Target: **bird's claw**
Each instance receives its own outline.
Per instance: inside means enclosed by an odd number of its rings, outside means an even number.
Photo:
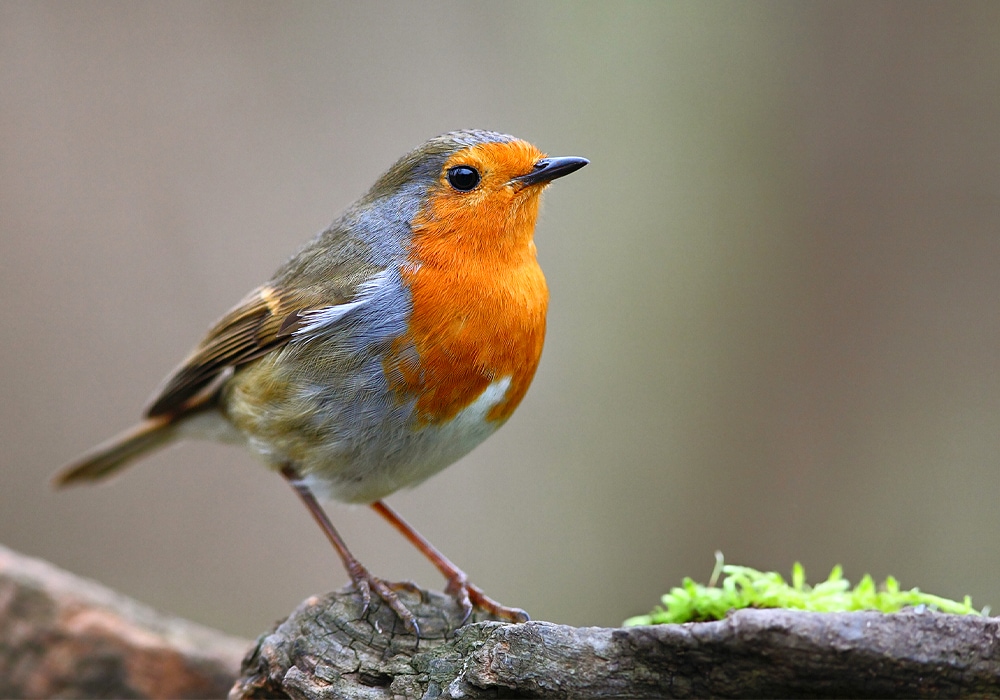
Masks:
[[[487,596],[481,589],[468,581],[464,573],[450,578],[445,592],[453,598],[462,610],[463,614],[460,626],[467,623],[475,609],[481,610],[498,619],[515,623],[527,622],[530,618],[525,610],[505,606]]]
[[[401,584],[389,583],[371,574],[368,570],[358,563],[349,572],[354,585],[362,597],[362,606],[361,617],[365,616],[369,610],[373,593],[385,603],[393,611],[408,630],[416,636],[420,636],[419,626],[414,615],[406,606],[398,596],[396,590],[411,590],[415,588],[412,584],[405,583]]]

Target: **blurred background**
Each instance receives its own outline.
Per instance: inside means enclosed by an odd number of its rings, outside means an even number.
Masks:
[[[0,445],[0,543],[93,578],[155,606],[240,635],[257,635],[311,594],[339,588],[348,580],[332,551],[287,486],[242,449],[205,443],[188,443],[149,458],[110,484],[54,493],[47,480],[67,460],[134,423],[152,392],[216,319],[358,196],[400,155],[433,135],[468,126],[511,132],[556,155],[586,155],[593,164],[549,190],[536,238],[552,294],[546,351],[531,391],[508,425],[469,456],[416,489],[388,500],[490,594],[541,619],[576,625],[614,625],[649,608],[686,574],[706,581],[719,548],[730,562],[786,572],[799,559],[813,581],[843,563],[847,577],[896,575],[907,587],[1000,607],[1000,4],[994,3],[256,3],[0,3]],[[331,516],[360,559],[379,575],[442,588],[436,572],[369,509],[330,505]]]

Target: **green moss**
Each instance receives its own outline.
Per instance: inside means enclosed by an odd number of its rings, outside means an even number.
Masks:
[[[797,562],[793,567],[790,585],[777,572],[763,572],[747,567],[722,564],[721,553],[717,553],[717,565],[708,586],[699,584],[689,578],[662,597],[662,603],[652,613],[627,619],[624,626],[691,622],[723,619],[729,610],[751,607],[760,608],[782,608],[822,612],[873,610],[889,613],[898,611],[907,606],[926,606],[942,612],[957,614],[981,614],[972,607],[970,596],[966,596],[962,602],[955,601],[924,593],[917,589],[901,590],[898,581],[890,575],[880,587],[867,573],[853,589],[843,576],[841,566],[835,566],[826,580],[813,586],[806,584],[804,568]],[[715,585],[720,573],[724,576],[719,586]]]

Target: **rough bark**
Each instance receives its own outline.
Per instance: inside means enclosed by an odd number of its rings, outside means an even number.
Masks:
[[[177,618],[167,617],[91,581],[74,576],[51,565],[0,547],[0,698],[224,698],[237,676],[241,659],[251,642],[233,638]]]
[[[437,698],[523,697],[542,698],[758,697],[1000,697],[1000,619],[949,615],[916,610],[890,615],[868,612],[826,614],[777,610],[741,610],[718,622],[621,629],[568,627],[542,622],[515,624],[482,622],[453,630],[459,613],[449,600],[435,593],[406,593],[406,601],[421,621],[421,639],[412,637],[386,609],[374,606],[362,620],[356,596],[346,592],[307,600],[271,634],[262,638],[244,662],[243,677],[234,688],[230,698]]]
[[[222,697],[231,689],[230,698],[427,698],[530,697],[542,698],[611,697],[1000,697],[1000,619],[910,611],[893,615],[866,612],[830,614],[744,609],[719,622],[623,629],[566,627],[543,622],[508,624],[485,620],[458,628],[459,612],[449,597],[414,589],[401,594],[420,620],[421,639],[411,636],[389,610],[377,603],[362,617],[357,594],[348,591],[307,599],[288,619],[253,645],[181,620],[165,617],[94,583],[0,547],[0,697],[124,697],[141,698]],[[249,647],[238,681],[239,657]]]

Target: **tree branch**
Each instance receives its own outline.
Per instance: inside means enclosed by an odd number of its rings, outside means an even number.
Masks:
[[[781,610],[741,610],[718,622],[631,628],[575,628],[543,622],[512,624],[484,620],[459,628],[460,611],[449,597],[415,589],[400,592],[421,625],[421,639],[411,636],[391,611],[375,602],[361,619],[358,596],[351,590],[308,599],[274,630],[253,645],[153,611],[100,586],[0,547],[0,697],[214,697],[249,698],[443,698],[518,697],[552,698],[729,697],[1000,697],[1000,619],[911,611],[890,615],[875,613],[810,613]],[[251,646],[235,686],[239,657]]]
[[[346,592],[308,599],[249,655],[231,698],[287,697],[297,700],[326,698],[513,697],[554,698],[747,697],[1000,697],[1000,619],[911,611],[889,615],[874,612],[815,613],[780,610],[740,610],[723,621],[620,629],[570,627],[541,622],[514,624],[483,622],[453,630],[459,614],[455,605],[441,594],[408,592],[405,600],[420,622],[422,635],[419,641],[407,632],[388,609],[375,607],[360,621],[357,596]]]
[[[0,546],[0,698],[78,697],[181,698],[223,698],[237,677],[240,660],[250,641],[236,639],[178,618],[165,616],[104,587]]]

